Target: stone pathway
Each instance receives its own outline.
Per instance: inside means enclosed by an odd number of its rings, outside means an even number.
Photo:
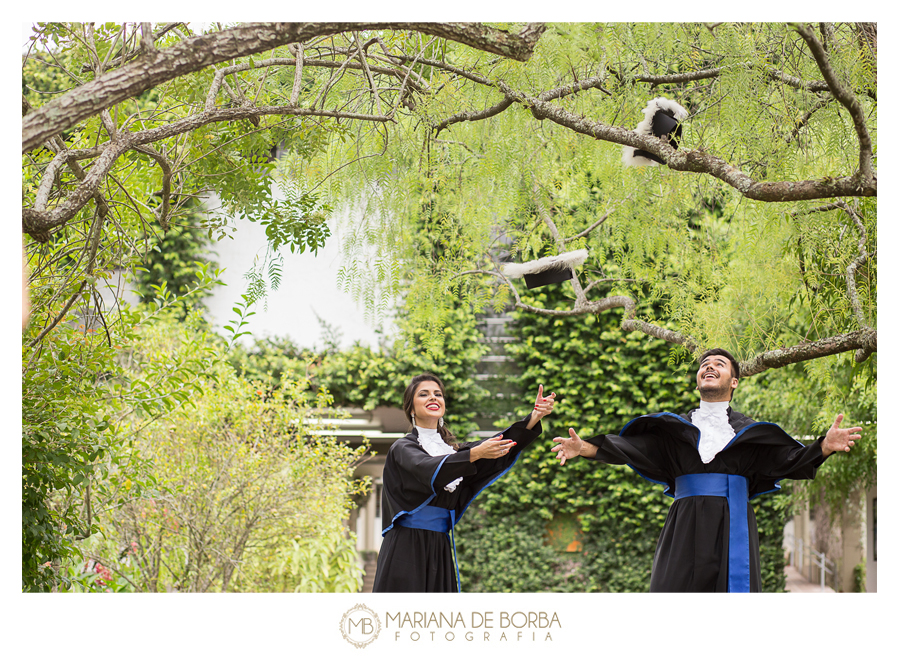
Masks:
[[[786,583],[785,588],[788,593],[835,593],[834,590],[826,585],[824,592],[820,583],[813,583],[808,580],[793,567],[787,565],[784,570],[786,577]]]

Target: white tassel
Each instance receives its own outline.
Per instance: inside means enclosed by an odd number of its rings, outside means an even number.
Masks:
[[[646,135],[652,135],[652,120],[657,111],[667,110],[672,112],[676,121],[682,121],[688,117],[688,111],[678,103],[663,97],[659,97],[649,101],[647,105],[642,111],[645,116],[635,129],[635,132]],[[625,166],[659,166],[657,162],[639,155],[635,156],[636,147],[623,146],[622,161]]]
[[[503,265],[502,270],[505,275],[511,278],[520,278],[527,274],[533,274],[551,269],[556,269],[573,268],[582,264],[588,256],[588,249],[582,249],[553,256],[546,257],[520,264],[514,263],[508,263]]]

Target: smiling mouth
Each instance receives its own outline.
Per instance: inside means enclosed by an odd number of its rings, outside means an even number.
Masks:
[[[712,372],[707,372],[709,373],[704,374],[702,378],[703,380],[710,379],[717,379],[718,377],[719,376]]]
[[[431,410],[438,410],[440,409],[440,405],[434,404],[428,404],[430,405],[426,405],[426,409]]]

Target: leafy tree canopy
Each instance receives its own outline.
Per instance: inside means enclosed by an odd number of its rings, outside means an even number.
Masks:
[[[666,340],[688,353],[716,344],[734,350],[746,375],[847,351],[864,362],[876,350],[876,85],[874,26],[869,24],[799,25],[771,24],[565,24],[548,26],[527,63],[485,58],[459,47],[423,52],[413,68],[422,91],[411,98],[409,110],[382,134],[357,132],[350,148],[331,143],[327,156],[337,162],[357,158],[352,175],[331,178],[332,195],[355,202],[354,240],[349,240],[345,281],[351,290],[410,285],[420,299],[444,300],[445,307],[421,304],[415,317],[424,326],[439,326],[448,320],[440,314],[457,294],[465,296],[476,309],[509,301],[521,310],[558,316],[596,314],[621,307],[623,328]],[[570,308],[549,310],[522,300],[522,282],[505,275],[502,265],[584,248],[590,255],[569,288]],[[650,98],[667,97],[687,108],[679,148],[634,131]],[[430,218],[431,239],[442,244],[440,256],[420,250],[408,219],[425,214]],[[626,168],[621,155],[627,145],[652,152],[666,165]],[[637,312],[648,300],[656,311]]]
[[[246,219],[264,224],[273,250],[316,251],[329,234],[325,220],[331,208],[318,185],[338,164],[327,164],[307,177],[283,179],[279,196],[273,188],[274,156],[279,149],[292,151],[297,165],[322,152],[330,140],[353,139],[348,126],[358,121],[373,130],[391,120],[413,84],[402,64],[404,52],[417,49],[421,38],[452,39],[468,48],[527,59],[542,28],[526,28],[520,35],[477,24],[404,23],[392,24],[285,23],[245,24],[229,28],[213,24],[206,34],[195,34],[187,24],[111,23],[38,23],[23,62],[23,221],[35,314],[31,320],[41,338],[58,324],[78,300],[87,299],[114,268],[129,271],[157,241],[156,233],[167,233],[173,225],[198,225],[191,215],[193,202],[215,195],[221,203],[208,205],[202,224],[211,238],[230,234],[235,220]],[[366,92],[359,96],[357,75],[389,77],[388,98],[371,100]]]
[[[88,293],[93,275],[123,264],[144,245],[148,231],[167,230],[193,198],[215,192],[222,210],[205,218],[206,229],[224,236],[230,216],[264,222],[272,245],[315,250],[327,236],[324,220],[336,202],[357,202],[343,283],[380,310],[399,287],[411,284],[418,303],[416,321],[429,328],[446,324],[454,291],[479,309],[489,302],[527,307],[499,264],[586,247],[590,255],[572,290],[572,307],[554,313],[590,314],[623,307],[623,325],[694,351],[715,342],[739,353],[745,374],[850,350],[861,363],[878,348],[875,327],[877,45],[875,24],[601,24],[505,25],[396,23],[247,24],[196,35],[185,24],[38,24],[32,49],[23,61],[24,232],[36,241],[28,250],[45,279],[32,276],[32,286],[50,288],[57,307]],[[633,130],[655,95],[678,101],[688,111],[679,148]],[[425,209],[443,251],[410,253]],[[620,148],[639,147],[664,161],[664,166],[625,168]],[[289,152],[282,173],[285,199],[272,196],[273,149]],[[48,263],[76,257],[65,278],[50,282]],[[637,314],[640,300],[660,300],[661,316]],[[43,326],[53,326],[61,312],[38,301]]]

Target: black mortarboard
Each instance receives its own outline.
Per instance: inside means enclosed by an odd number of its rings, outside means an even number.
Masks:
[[[677,103],[665,98],[659,97],[648,102],[647,106],[643,111],[645,117],[634,131],[642,134],[665,138],[672,147],[677,149],[682,133],[681,123],[688,115],[687,110]],[[623,150],[623,161],[626,166],[643,166],[661,164],[666,164],[661,158],[647,151],[625,146]]]
[[[527,288],[531,289],[555,283],[559,283],[573,278],[573,268],[583,263],[589,253],[586,248],[519,264],[513,263],[506,263],[502,269],[504,274],[511,278],[524,278]]]

